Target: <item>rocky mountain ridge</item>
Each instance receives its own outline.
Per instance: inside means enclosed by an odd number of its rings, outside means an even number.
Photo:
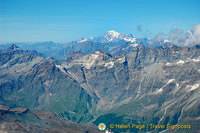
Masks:
[[[64,119],[58,115],[52,113],[48,111],[31,111],[26,108],[13,108],[11,109],[7,107],[0,105],[0,132],[4,133],[5,132],[31,132],[50,133],[62,133],[66,132],[71,133],[80,133],[85,132],[92,133],[96,133],[100,132],[95,125],[91,124],[78,124]]]
[[[166,46],[152,48],[148,48],[141,46],[132,48],[129,53],[119,56],[112,56],[105,52],[98,50],[90,54],[83,54],[79,52],[71,53],[65,60],[57,60],[49,58],[45,58],[38,54],[30,51],[22,51],[15,47],[13,51],[8,51],[0,52],[1,61],[0,70],[0,84],[1,92],[0,104],[12,107],[27,107],[36,110],[48,110],[58,114],[66,119],[81,123],[92,122],[97,125],[103,121],[107,125],[120,121],[124,123],[149,124],[147,123],[160,124],[190,124],[194,127],[192,131],[199,131],[199,108],[200,92],[199,88],[200,82],[200,45],[189,48],[188,47]],[[120,130],[114,129],[114,131],[125,132],[125,129]],[[130,131],[138,132],[138,130],[130,129]],[[166,132],[170,130],[165,129]]]
[[[122,121],[126,121],[130,122],[134,120],[139,121],[144,118],[143,123],[150,123],[150,122],[162,124],[172,123],[174,124],[187,123],[188,117],[193,121],[194,126],[197,127],[198,120],[193,119],[199,116],[198,109],[199,111],[199,100],[200,70],[199,66],[200,60],[200,47],[197,45],[191,48],[183,48],[175,46],[167,47],[149,48],[141,47],[133,48],[130,53],[117,57],[111,57],[97,51],[93,54],[83,55],[69,62],[64,62],[58,67],[62,70],[67,70],[68,74],[72,76],[85,90],[89,90],[96,94],[99,100],[96,106],[96,112],[98,112],[97,118],[95,121],[96,124],[101,121],[106,121],[107,124],[115,123],[119,116],[121,117]],[[115,114],[112,119],[108,118],[114,113]],[[188,111],[193,114],[188,116]],[[180,107],[176,107],[176,105],[180,105]],[[138,116],[137,120],[134,116]],[[188,108],[187,111],[183,109]],[[187,97],[187,100],[184,98]]]
[[[81,52],[85,54],[91,53],[99,49],[108,52],[109,54],[116,55],[120,55],[122,54],[130,51],[132,47],[136,47],[138,45],[136,41],[136,38],[131,34],[129,34],[119,33],[113,30],[109,31],[108,31],[103,35],[95,37],[86,38],[82,38],[79,40],[74,41],[63,44],[57,43],[51,41],[47,42],[29,43],[17,43],[18,46],[25,50],[34,50],[38,52],[43,54],[46,57],[52,57],[58,59],[63,59],[72,52]],[[0,45],[0,50],[12,46],[12,44],[7,43],[9,44],[4,44]]]

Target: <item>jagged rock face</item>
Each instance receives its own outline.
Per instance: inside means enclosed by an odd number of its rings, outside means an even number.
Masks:
[[[116,57],[104,58],[101,53],[96,53],[82,56],[69,62],[64,62],[61,66],[67,70],[70,75],[80,83],[85,90],[92,91],[96,95],[99,100],[96,106],[96,111],[100,117],[95,120],[96,124],[102,120],[108,123],[106,124],[116,123],[117,116],[123,116],[121,121],[137,122],[139,121],[145,123],[163,124],[164,123],[183,124],[188,122],[193,124],[196,129],[198,126],[199,118],[199,102],[200,98],[199,94],[200,76],[200,52],[199,45],[191,48],[182,48],[174,46],[169,47],[160,47],[153,49],[148,49],[140,47],[134,49],[129,53],[120,57]],[[110,116],[104,115],[113,113],[118,115],[111,121]]]
[[[41,54],[38,53],[34,51],[25,51],[20,49],[20,48],[13,44],[12,46],[7,49],[6,49],[2,51],[0,51],[1,56],[0,57],[0,66],[5,67],[10,67],[16,64],[30,63],[32,61],[37,57],[41,57]]]
[[[76,81],[63,73],[60,69],[56,67],[55,62],[57,61],[50,59],[46,59],[35,52],[18,50],[17,48],[11,51],[4,50],[0,55],[3,63],[0,67],[0,103],[6,105],[10,107],[26,107],[31,109],[40,110],[49,110],[53,112],[56,112],[65,117],[74,121],[81,122],[88,121],[94,117],[88,112],[92,107],[93,102],[96,102],[83,90]],[[12,56],[4,61],[3,55]]]
[[[165,74],[164,71],[165,66],[169,66],[170,62],[177,64],[173,67],[178,67],[179,65],[183,65],[184,61],[189,62],[198,63],[199,59],[200,53],[199,54],[200,49],[196,48],[179,48],[177,47],[166,48],[162,48],[153,49],[137,48],[133,49],[133,51],[128,54],[124,55],[120,57],[114,57],[106,56],[106,54],[99,53],[95,52],[94,54],[83,55],[78,58],[73,60],[70,62],[65,62],[60,65],[67,70],[69,74],[73,72],[74,78],[76,75],[80,82],[87,82],[90,86],[98,91],[102,90],[101,91],[102,94],[104,94],[104,89],[112,90],[111,88],[118,90],[133,90],[140,84],[137,82],[141,82],[145,76],[151,76],[152,80],[156,80],[152,78],[157,78],[161,80]],[[134,87],[130,86],[131,82],[134,82]]]
[[[38,61],[38,55],[28,62],[32,62],[36,57],[37,61],[34,65],[28,65],[29,67],[23,66],[23,71],[12,73],[8,71],[17,67],[20,63],[16,61],[14,57],[6,59],[0,69],[2,71],[0,83],[1,89],[1,97],[0,102],[2,104],[14,107],[17,106],[28,107],[39,110],[49,110],[57,113],[64,117],[77,122],[83,122],[92,121],[97,125],[102,121],[108,125],[120,121],[123,123],[149,124],[147,123],[158,124],[192,124],[194,130],[200,130],[198,124],[200,120],[199,106],[200,96],[200,45],[190,48],[184,48],[173,46],[168,47],[146,48],[141,46],[133,48],[130,52],[124,55],[113,57],[105,52],[98,50],[91,54],[71,53],[65,60],[59,61],[44,58]],[[27,54],[20,53],[21,57],[25,58]],[[7,65],[12,60],[14,65]],[[5,54],[5,51],[0,54]],[[17,54],[13,54],[15,57]]]

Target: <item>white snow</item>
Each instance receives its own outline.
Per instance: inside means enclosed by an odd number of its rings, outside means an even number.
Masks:
[[[156,91],[159,93],[163,91],[163,88],[160,88],[160,89]]]
[[[66,72],[63,67],[59,65],[54,65],[62,71],[62,72],[66,74]]]
[[[171,41],[166,39],[165,38],[164,43],[170,43]]]
[[[188,31],[188,32],[190,35],[191,37],[193,35],[191,31]]]
[[[180,84],[176,83],[176,86],[179,87],[179,85]]]
[[[87,41],[86,37],[85,39],[78,41],[79,43],[86,42]]]
[[[165,64],[168,66],[172,65],[172,63],[169,63],[169,62]]]
[[[153,94],[158,94],[163,92],[163,88],[169,84],[170,83],[174,81],[176,79],[169,79],[169,81],[161,88],[152,93]]]
[[[114,62],[110,61],[112,62],[105,63],[105,67],[108,67],[109,69],[113,67],[114,66]]]
[[[169,62],[164,65],[170,66],[173,65],[181,65],[185,63],[193,61],[194,62],[200,62],[200,58],[193,59],[189,58],[188,59],[184,61],[182,60],[177,61],[179,62],[169,63]]]
[[[85,66],[85,68],[89,69],[93,66],[96,61],[96,59],[100,56],[97,54],[89,54],[91,55],[87,55],[80,59],[81,60],[76,60],[75,59],[74,64],[80,64],[84,66]]]
[[[105,36],[109,36],[116,37],[116,38],[121,34],[113,30],[112,30],[107,32],[106,31]]]
[[[177,65],[181,65],[185,63],[186,62],[182,60],[178,60],[180,61],[173,63],[169,63],[169,62],[164,65],[169,66],[171,66],[177,64]]]
[[[110,42],[113,41],[113,38],[109,39],[108,38],[106,39]]]
[[[121,63],[125,62],[125,57],[124,57],[117,59],[116,62]]]
[[[100,54],[100,51],[95,51],[96,54]]]
[[[170,80],[166,83],[168,84],[174,81],[176,79],[168,79]]]
[[[60,69],[61,68],[63,68],[59,65],[55,65],[56,67]]]
[[[191,87],[190,91],[197,89],[199,86],[199,84],[195,84]]]
[[[137,45],[139,44],[130,44],[130,46],[135,47],[139,46]]]
[[[13,50],[20,50],[20,48],[16,47],[15,46]]]
[[[200,59],[191,59],[195,62],[200,62]]]
[[[129,48],[130,46],[127,47],[122,49],[123,50],[125,50]]]
[[[190,92],[191,91],[196,90],[199,86],[199,84],[195,84],[193,85],[187,85],[186,87],[186,91]],[[190,88],[190,89],[189,90],[189,88]]]
[[[110,42],[114,40],[119,38],[120,37],[120,33],[117,32],[113,30],[109,31],[104,34],[104,36],[108,42]]]
[[[122,38],[127,42],[129,42],[133,43],[137,40],[134,38]]]
[[[95,59],[99,57],[99,55],[97,54],[92,54],[91,56]],[[97,52],[99,52],[98,50]]]
[[[184,61],[183,60],[179,60],[176,64],[180,64],[180,65],[184,64]]]
[[[137,47],[139,45],[137,44],[131,44],[125,48],[121,49],[124,50],[125,50],[129,48],[130,47]]]

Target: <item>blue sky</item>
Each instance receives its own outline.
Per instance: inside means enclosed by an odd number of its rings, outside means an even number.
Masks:
[[[0,42],[31,42],[46,41],[65,42],[75,40],[81,37],[99,36],[110,30],[115,30],[124,33],[131,33],[138,37],[145,36],[143,35],[153,36],[159,33],[167,34],[172,28],[181,28],[186,31],[192,28],[193,24],[200,24],[200,0],[69,0],[0,0]],[[136,30],[138,25],[141,25],[141,31]]]

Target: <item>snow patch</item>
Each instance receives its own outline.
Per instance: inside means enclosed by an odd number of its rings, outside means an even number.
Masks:
[[[159,93],[163,91],[163,88],[160,89],[156,91]]]
[[[158,94],[163,92],[163,88],[167,86],[167,85],[175,80],[176,79],[169,79],[169,81],[161,88],[152,93],[153,94]]]
[[[188,60],[184,61],[182,60],[177,61],[179,62],[169,63],[169,62],[165,64],[166,66],[177,65],[181,65],[187,62],[190,62]],[[191,59],[190,60],[191,62]],[[194,59],[193,58],[193,60],[194,60]]]
[[[116,62],[121,63],[125,62],[125,57],[124,57],[117,59]]]
[[[82,58],[79,60],[74,61],[74,64],[78,64],[82,65],[86,68],[89,69],[93,66],[96,61],[96,59],[100,56],[97,54],[89,54],[91,55],[87,55]]]
[[[200,62],[200,59],[191,59],[195,62]]]
[[[112,47],[108,47],[110,52],[111,50],[112,52],[112,50],[119,47],[120,45]]]
[[[104,36],[108,42],[110,42],[119,37],[120,35],[121,34],[113,30],[110,31],[106,32],[104,35]]]
[[[55,65],[56,67],[60,69],[63,73],[67,74],[63,67],[59,65]]]
[[[176,87],[179,87],[179,85],[180,84],[176,83]]]
[[[131,42],[132,43],[136,42],[136,39],[134,38],[122,38],[127,42]]]
[[[130,47],[137,47],[139,45],[137,44],[130,44],[130,45],[122,49],[123,50],[125,50],[129,48]]]
[[[176,64],[180,64],[181,65],[185,63],[183,60],[178,60],[180,61],[176,62]]]
[[[200,117],[198,117],[194,120],[200,120]]]
[[[114,66],[114,62],[110,61],[112,62],[105,63],[105,67],[108,67],[109,69],[113,67]]]
[[[171,63],[166,63],[167,66],[171,66],[173,64]]]
[[[102,54],[98,51],[99,50],[95,51],[95,54]]]
[[[195,84],[191,87],[190,91],[196,90],[199,86],[199,84]]]
[[[96,59],[100,56],[97,54],[92,54],[91,56],[95,59]],[[97,52],[99,52],[98,50]]]
[[[140,44],[130,44],[130,46],[135,47],[136,47]]]
[[[193,61],[194,62],[200,62],[200,58],[193,59],[189,58],[188,59],[184,61],[182,60],[177,61],[179,62],[170,63],[166,63],[167,66],[174,65],[181,65],[185,63]]]
[[[87,41],[86,37],[85,39],[78,41],[78,43],[86,42]]]
[[[55,65],[56,67],[60,69],[62,67],[59,65]]]
[[[168,79],[170,80],[166,83],[168,84],[174,81],[176,79]]]
[[[164,43],[170,43],[171,41],[166,39],[165,38]]]
[[[107,32],[106,31],[105,36],[109,36],[116,37],[116,38],[121,34],[113,30],[112,30]]]

